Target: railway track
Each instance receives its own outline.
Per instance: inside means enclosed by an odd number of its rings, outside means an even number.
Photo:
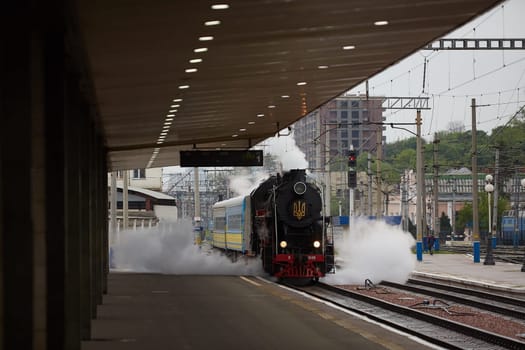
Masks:
[[[525,257],[525,251],[523,247],[515,248],[511,246],[499,246],[493,250],[493,257],[498,261],[519,264],[523,264]],[[463,254],[472,253],[472,246],[451,246],[441,245],[440,250],[447,252],[461,253]],[[483,258],[486,253],[486,246],[481,246],[480,254]]]
[[[433,314],[424,310],[424,306],[443,308],[441,303],[435,304],[422,302],[409,306],[386,300],[379,294],[373,296],[362,291],[365,289],[355,290],[347,286],[343,288],[320,283],[312,286],[299,287],[287,285],[289,287],[349,311],[359,314],[377,322],[384,324],[427,341],[433,344],[449,349],[525,349],[525,341],[486,330],[481,329],[455,320]]]
[[[427,286],[448,292],[458,292],[462,294],[477,297],[484,298],[488,300],[492,300],[511,305],[521,306],[525,305],[525,294],[509,293],[500,291],[496,292],[494,289],[490,289],[486,287],[480,289],[466,288],[460,285],[452,284],[448,280],[446,283],[435,280],[423,278],[410,278],[406,284],[413,285]]]
[[[485,292],[464,288],[457,287],[435,282],[413,279],[409,279],[406,284],[402,284],[385,281],[381,282],[381,285],[401,290],[419,294],[474,307],[475,308],[492,312],[505,316],[514,318],[520,321],[525,320],[525,301],[495,293]]]

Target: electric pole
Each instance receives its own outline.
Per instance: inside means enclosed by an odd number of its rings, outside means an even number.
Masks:
[[[422,125],[421,111],[417,109],[416,120],[416,127],[417,131],[416,138],[416,164],[417,172],[416,174],[417,178],[416,183],[417,187],[416,194],[416,225],[417,231],[416,254],[418,262],[423,260],[423,247],[422,243],[424,226],[425,222],[423,215],[423,208],[424,204],[423,200],[424,196],[424,170],[422,156],[421,123]]]
[[[473,259],[474,263],[480,263],[480,243],[479,226],[478,203],[478,180],[477,157],[477,142],[476,107],[476,99],[473,98],[471,107],[472,113],[472,149],[471,153],[472,157],[472,199],[473,221],[472,225],[473,245]]]
[[[381,169],[382,147],[382,132],[383,126],[378,124],[376,138],[377,142],[377,150],[376,163],[377,175],[376,173],[377,187],[376,193],[377,201],[377,205],[376,220],[380,220],[382,216],[382,191],[381,193],[382,188]]]
[[[439,205],[439,175],[438,152],[438,148],[440,141],[436,132],[434,135],[433,147],[434,145],[433,154],[433,163],[434,173],[433,184],[434,204],[434,208],[433,212],[434,220],[433,226],[434,236],[439,240],[440,232],[440,228]]]
[[[499,147],[496,147],[495,152],[495,159],[494,182],[494,194],[493,201],[494,199],[493,208],[493,215],[491,232],[492,236],[492,240],[491,244],[495,246],[497,234],[498,210],[498,206],[499,192],[498,188],[499,174]]]

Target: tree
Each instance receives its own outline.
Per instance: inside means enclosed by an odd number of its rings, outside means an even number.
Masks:
[[[525,126],[524,113],[522,112],[517,118],[513,119],[509,126],[501,126],[494,129],[492,133],[493,143],[494,146],[500,149],[500,160],[501,170],[500,174],[504,177],[512,176],[516,167],[523,164],[523,155],[525,151]]]
[[[440,228],[441,232],[448,234],[450,234],[452,230],[450,218],[443,212],[442,212],[439,220],[440,222]]]
[[[484,192],[479,192],[479,199],[478,210],[479,226],[480,232],[490,232],[488,225],[488,195]],[[458,217],[456,223],[456,227],[457,233],[463,233],[465,227],[472,227],[472,217],[473,213],[472,208],[472,203],[466,203],[462,209],[458,213]],[[509,203],[507,199],[500,197],[498,201],[498,218],[497,227],[500,227],[502,215],[504,211],[509,209]],[[493,204],[491,200],[491,211]]]
[[[462,209],[458,211],[457,219],[455,224],[456,234],[459,233],[464,233],[464,228],[468,226],[472,228],[472,215],[473,213],[472,208],[472,204],[470,203],[466,203]]]
[[[403,149],[401,152],[394,156],[394,161],[397,169],[415,169],[416,167],[416,156],[417,154],[415,149],[407,148],[408,149]]]

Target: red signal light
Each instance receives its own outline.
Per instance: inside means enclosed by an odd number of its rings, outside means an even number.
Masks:
[[[348,155],[348,166],[352,168],[355,168],[356,164],[356,152],[353,150],[349,150]]]

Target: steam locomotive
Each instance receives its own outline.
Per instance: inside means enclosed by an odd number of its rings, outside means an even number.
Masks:
[[[324,217],[322,213],[323,203],[320,189],[314,184],[307,181],[306,172],[302,169],[296,169],[281,175],[277,174],[264,181],[248,196],[238,197],[215,203],[213,207],[214,228],[212,234],[212,245],[227,252],[233,256],[242,255],[261,258],[264,270],[271,275],[283,279],[302,279],[315,281],[329,273],[334,272],[334,251],[333,240],[327,233],[328,218]]]

